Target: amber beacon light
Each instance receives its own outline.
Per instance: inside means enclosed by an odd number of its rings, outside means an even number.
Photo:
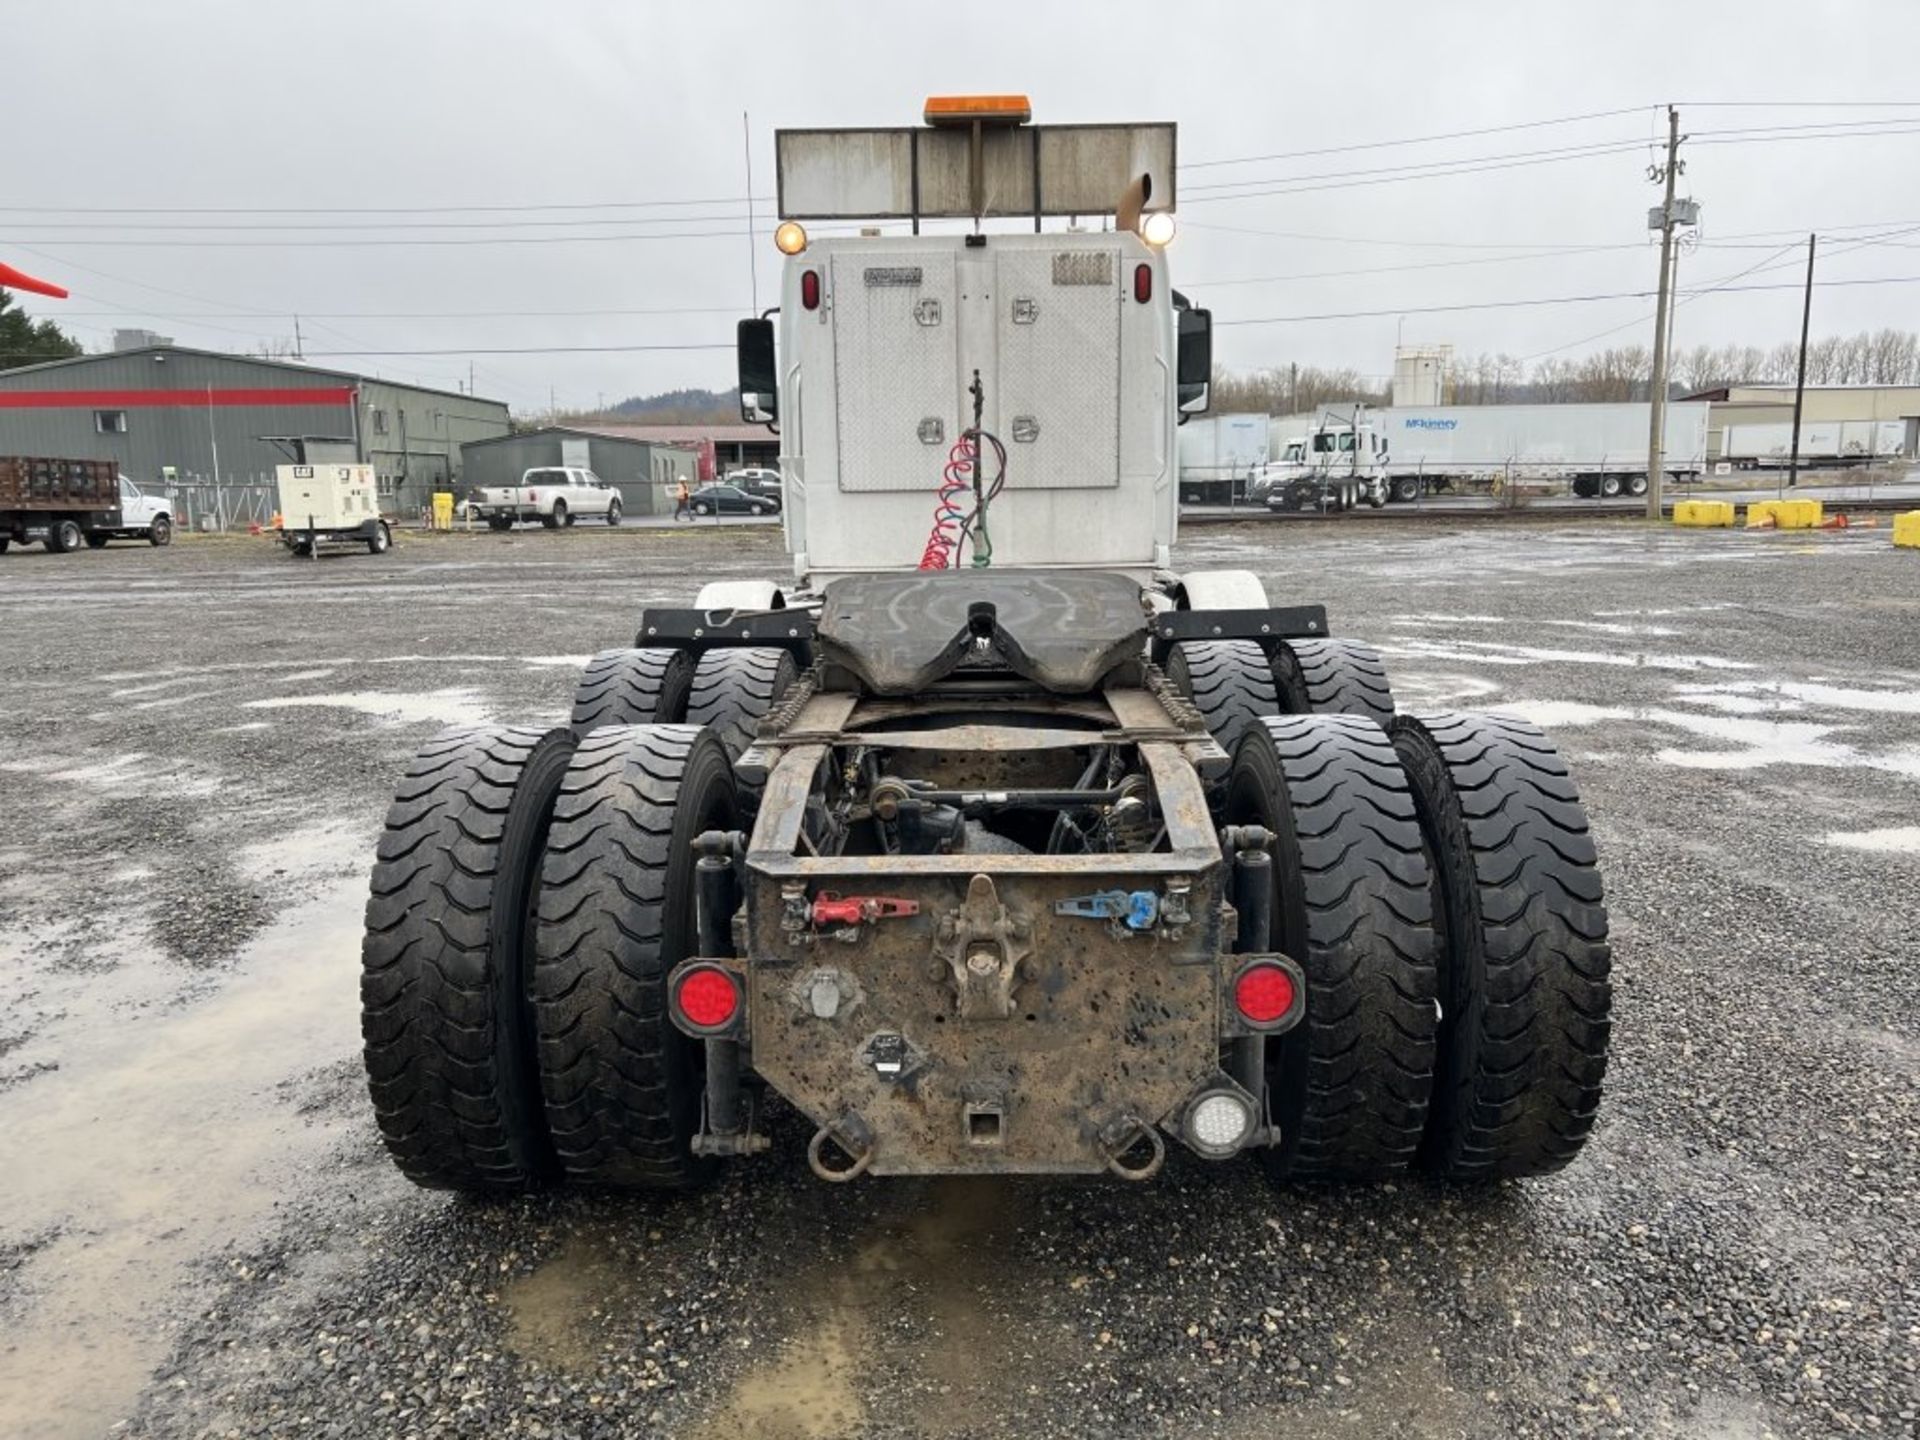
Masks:
[[[1014,94],[993,95],[929,97],[925,102],[923,117],[928,126],[950,126],[974,124],[1019,125],[1031,121],[1031,105],[1027,96]]]

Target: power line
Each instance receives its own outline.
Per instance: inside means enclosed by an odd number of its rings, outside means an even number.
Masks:
[[[1414,137],[1357,143],[1339,146],[1185,163],[1178,168],[1188,170],[1388,148],[1393,148],[1578,123],[1641,113],[1652,106],[1634,106],[1565,117],[1558,117]]]
[[[1403,315],[1535,307],[1629,299],[1647,299],[1654,293],[1651,289],[1566,296],[1461,303],[1419,307],[1398,306],[1375,310],[1321,313],[1238,319],[1214,319],[1215,327],[1243,325],[1285,324],[1344,319],[1389,317]],[[1816,281],[1820,288],[1888,284],[1920,283],[1920,275],[1879,277],[1848,280]],[[1743,286],[1721,285],[1710,291],[1678,291],[1685,295],[1750,291],[1801,290],[1800,284],[1764,284]]]

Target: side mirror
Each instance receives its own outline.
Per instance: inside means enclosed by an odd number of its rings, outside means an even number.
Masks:
[[[768,318],[739,320],[737,328],[737,365],[742,421],[751,424],[770,424],[778,419],[777,364],[773,321]]]
[[[1211,354],[1211,311],[1188,307],[1176,312],[1177,330],[1177,354],[1176,373],[1178,414],[1185,415],[1204,414],[1210,408]]]

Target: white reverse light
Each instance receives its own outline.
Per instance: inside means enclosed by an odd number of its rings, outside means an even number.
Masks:
[[[1169,244],[1175,236],[1176,230],[1175,219],[1171,212],[1157,211],[1146,214],[1141,218],[1139,232],[1144,242],[1155,248],[1162,248]]]
[[[1187,1128],[1196,1148],[1208,1154],[1228,1153],[1238,1148],[1251,1130],[1253,1117],[1247,1105],[1239,1095],[1225,1091],[1216,1091],[1205,1096],[1195,1103],[1188,1115]]]

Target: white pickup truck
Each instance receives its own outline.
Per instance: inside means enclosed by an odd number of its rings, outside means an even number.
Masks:
[[[608,525],[619,525],[622,507],[619,489],[587,469],[576,467],[539,467],[526,470],[517,486],[477,488],[467,500],[471,513],[486,521],[493,530],[509,530],[520,520],[539,519],[549,530],[572,524],[582,515],[603,517]]]

